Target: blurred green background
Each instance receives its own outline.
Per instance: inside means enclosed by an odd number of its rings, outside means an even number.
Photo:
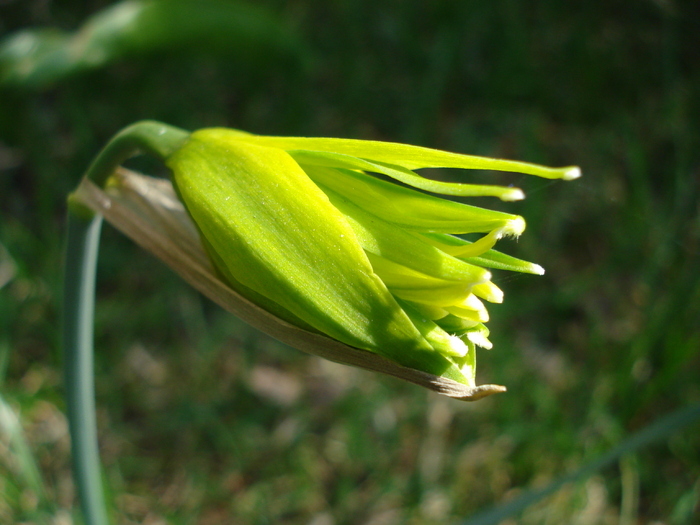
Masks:
[[[525,215],[529,228],[519,241],[502,241],[500,250],[545,265],[545,277],[497,274],[494,281],[506,291],[506,303],[490,307],[493,350],[480,352],[479,382],[507,385],[509,392],[471,404],[446,399],[391,378],[323,362],[259,334],[198,295],[161,264],[107,225],[101,241],[96,319],[97,402],[105,473],[117,523],[371,525],[456,523],[578,469],[665,414],[700,402],[700,9],[697,1],[654,0],[590,2],[523,1],[265,0],[251,4],[204,2],[188,16],[184,0],[167,7],[169,26],[153,20],[122,38],[106,39],[85,55],[90,32],[70,41],[69,35],[110,1],[3,0],[0,9],[0,157],[0,523],[70,523],[74,521],[59,337],[65,198],[97,151],[117,130],[139,119],[152,118],[189,129],[225,125],[263,134],[333,136],[406,142],[466,153],[582,167],[584,178],[567,184],[511,174],[431,172],[426,175],[520,185],[527,193],[526,201],[504,204],[488,198],[471,201]],[[503,524],[691,524],[700,522],[700,428],[696,423],[557,492]],[[54,30],[16,40],[15,32],[42,27]],[[160,168],[142,160],[133,166],[157,174]],[[123,11],[99,22],[111,26]]]

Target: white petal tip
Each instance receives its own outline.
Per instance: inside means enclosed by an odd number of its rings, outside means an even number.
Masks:
[[[504,235],[509,235],[517,237],[523,233],[526,227],[526,223],[523,217],[517,216],[516,218],[509,221],[503,230]]]
[[[509,202],[523,200],[525,196],[524,192],[518,188],[512,188],[505,192],[499,197],[503,201]]]
[[[482,333],[476,332],[467,332],[467,337],[470,341],[476,345],[486,349],[492,349],[493,345]]]
[[[578,167],[571,167],[566,170],[562,178],[564,180],[573,180],[579,178],[581,175],[581,169]]]
[[[543,275],[545,274],[545,270],[542,266],[535,264],[533,264],[533,269],[532,267],[533,273],[535,273],[537,275]]]

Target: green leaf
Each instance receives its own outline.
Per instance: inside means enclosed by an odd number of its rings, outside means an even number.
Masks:
[[[42,89],[79,72],[104,67],[120,59],[172,50],[222,54],[240,61],[247,60],[257,64],[261,59],[273,55],[282,55],[300,62],[306,59],[306,53],[299,38],[286,23],[269,10],[259,6],[233,0],[128,0],[111,5],[89,18],[79,30],[70,34],[54,29],[25,30],[10,36],[0,45],[0,83],[23,88]]]

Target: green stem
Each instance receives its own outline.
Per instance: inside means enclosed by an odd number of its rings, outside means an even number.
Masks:
[[[64,281],[65,286],[64,295],[63,340],[65,355],[65,371],[69,425],[71,437],[74,475],[86,525],[105,525],[109,523],[100,469],[94,394],[93,335],[96,267],[101,223],[102,219],[69,195],[67,245]],[[164,160],[184,143],[190,134],[186,131],[153,121],[142,121],[127,127],[116,135],[99,154],[87,171],[85,177],[102,186],[121,163],[134,155],[149,154]]]
[[[74,474],[84,519],[87,525],[107,525],[108,521],[100,470],[95,407],[93,361],[93,327],[95,276],[100,232],[102,219],[100,215],[88,220],[69,213],[65,276],[63,334],[65,354],[65,370],[69,425],[70,431]]]
[[[106,180],[120,164],[129,158],[141,154],[150,154],[162,160],[166,158],[176,150],[180,148],[189,136],[189,132],[169,125],[154,121],[141,121],[126,127],[112,138],[105,148],[100,152],[86,172],[85,176],[100,186],[104,186]]]

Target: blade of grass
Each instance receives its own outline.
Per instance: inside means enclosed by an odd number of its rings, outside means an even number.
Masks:
[[[614,447],[601,457],[585,465],[576,471],[562,477],[543,488],[526,492],[521,496],[462,522],[462,525],[495,525],[508,518],[512,518],[528,507],[553,494],[567,484],[585,479],[597,471],[614,463],[622,457],[651,444],[676,432],[700,419],[700,405],[694,405],[676,411],[658,420],[636,433],[626,440]]]
[[[26,439],[19,418],[8,402],[0,394],[0,442],[6,441],[12,454],[13,462],[10,466],[19,480],[37,496],[42,503],[46,503],[46,495],[44,489],[43,480],[29,444]]]

